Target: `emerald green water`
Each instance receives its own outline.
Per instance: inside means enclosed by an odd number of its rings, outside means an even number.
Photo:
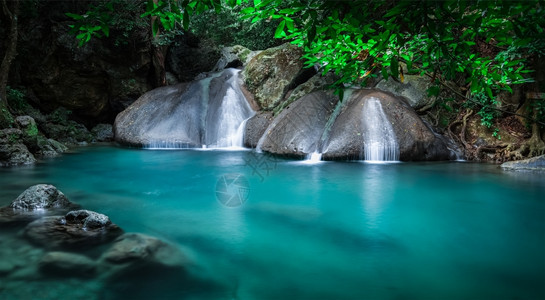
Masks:
[[[369,164],[358,162],[326,162],[315,164],[276,159],[249,151],[152,151],[100,146],[83,149],[29,168],[0,169],[0,206],[7,205],[29,186],[40,183],[54,184],[72,200],[87,209],[103,213],[127,232],[141,232],[175,243],[190,255],[206,274],[211,274],[222,286],[213,290],[206,286],[187,288],[182,279],[159,273],[127,280],[125,284],[108,284],[92,280],[58,278],[34,280],[31,274],[14,278],[0,274],[0,299],[24,298],[34,291],[47,291],[42,298],[89,298],[87,292],[100,299],[186,299],[545,299],[545,182],[543,174],[504,172],[495,165],[450,162],[430,163]],[[248,181],[247,200],[239,207],[225,207],[217,198],[217,183],[223,174],[242,174]],[[0,238],[6,240],[17,234],[16,230],[0,230]]]

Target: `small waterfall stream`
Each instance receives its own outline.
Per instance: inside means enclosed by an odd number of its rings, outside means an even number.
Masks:
[[[238,70],[232,69],[228,69],[191,84],[184,93],[180,96],[183,100],[169,108],[170,113],[159,120],[150,122],[145,135],[150,137],[149,142],[144,148],[151,149],[172,149],[201,147],[206,148],[243,148],[244,127],[247,120],[255,114],[242,92],[239,85]],[[169,104],[160,104],[164,107]]]
[[[365,103],[363,109],[363,124],[365,129],[364,136],[364,159],[367,161],[399,161],[399,148],[394,131],[383,110],[380,100],[374,97],[370,97]]]

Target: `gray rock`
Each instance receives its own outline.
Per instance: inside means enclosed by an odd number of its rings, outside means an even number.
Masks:
[[[236,45],[232,47],[224,47],[221,51],[221,56],[216,65],[213,69],[214,72],[221,71],[227,68],[235,68],[240,67],[247,64],[251,59],[260,52],[252,51],[244,46]]]
[[[254,148],[256,147],[260,139],[264,134],[266,130],[273,120],[273,116],[272,112],[259,112],[247,121],[245,130],[244,139],[244,147]]]
[[[326,90],[328,86],[335,82],[338,78],[332,73],[328,73],[324,76],[321,74],[316,74],[306,82],[297,86],[296,88],[287,95],[286,94],[286,99],[281,102],[274,110],[274,114],[277,115],[285,108],[295,101],[306,95],[319,90]]]
[[[409,104],[412,108],[417,109],[424,107],[426,104],[432,100],[427,94],[427,90],[432,84],[429,78],[423,76],[417,75],[405,75],[403,83],[397,81],[390,77],[388,80],[381,80],[375,87],[379,89],[388,92],[390,92],[395,95],[404,97],[408,100]]]
[[[17,210],[27,210],[50,209],[60,209],[73,207],[73,205],[62,192],[58,190],[55,186],[46,184],[39,184],[30,187],[17,197],[9,206],[11,208]]]
[[[267,129],[258,146],[264,151],[276,154],[284,155],[301,158],[310,153],[317,152],[321,152],[322,143],[321,139],[327,123],[339,99],[330,92],[318,91],[305,96],[295,102],[282,111],[274,120]]]
[[[55,252],[49,252],[44,255],[39,262],[39,270],[48,275],[67,277],[90,277],[95,275],[96,263],[91,259],[83,255],[73,253],[53,251]]]
[[[503,163],[501,167],[506,170],[523,171],[534,171],[545,172],[545,155],[535,157],[518,161],[511,161]]]
[[[281,46],[264,50],[250,60],[242,73],[246,87],[254,96],[255,100],[263,110],[272,110],[282,101],[289,90],[294,88],[297,84],[297,80],[303,72],[303,63],[301,59],[302,51],[300,48],[287,44]]]
[[[231,119],[227,122],[224,117],[225,101],[229,101],[234,107],[228,108],[235,111],[229,116],[237,119],[241,123],[255,114],[240,87],[239,71],[234,69],[228,69],[201,80],[189,83],[155,89],[145,94],[129,107],[118,115],[114,123],[114,132],[116,141],[122,144],[140,147],[144,146],[178,148],[186,148],[201,147],[205,145],[213,147],[222,146],[217,144],[227,143],[225,133],[227,125],[232,130],[237,123]]]
[[[399,148],[399,159],[403,161],[436,160],[444,160],[455,159],[455,154],[449,150],[443,139],[438,138],[417,115],[411,107],[406,104],[404,100],[388,93],[372,89],[362,89],[360,90],[350,90],[346,92],[351,94],[332,126],[328,138],[327,145],[324,149],[322,158],[327,160],[350,159],[363,159],[364,140],[363,136],[366,131],[362,121],[363,117],[362,112],[364,103],[371,97],[379,99],[383,110],[394,131]]]
[[[47,248],[85,248],[91,246],[95,246],[109,242],[122,234],[122,230],[116,225],[111,222],[108,217],[91,211],[76,211],[74,212],[69,212],[66,216],[62,217],[57,216],[45,217],[28,224],[24,231],[24,235],[32,242]]]
[[[101,142],[109,142],[113,141],[113,128],[111,124],[97,124],[91,131],[92,134],[96,137],[96,141]]]
[[[5,166],[12,166],[31,165],[37,162],[35,158],[25,145],[21,143],[7,144],[3,143],[0,139],[0,167]]]
[[[83,229],[91,229],[104,228],[111,224],[110,219],[105,215],[91,211],[87,210],[79,210],[75,211],[72,211],[66,214],[65,219],[68,224],[81,225]]]

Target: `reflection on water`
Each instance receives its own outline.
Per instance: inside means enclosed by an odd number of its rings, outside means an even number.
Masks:
[[[196,262],[197,268],[192,274],[163,273],[153,271],[113,282],[100,279],[44,278],[29,262],[12,257],[42,257],[45,251],[29,244],[18,233],[21,228],[0,228],[0,298],[27,298],[48,286],[43,299],[64,297],[111,299],[121,298],[248,299],[493,299],[537,299],[545,297],[545,224],[544,181],[534,174],[505,173],[493,165],[465,163],[418,163],[378,164],[335,162],[308,164],[271,158],[247,151],[155,151],[101,147],[90,147],[34,167],[17,169],[0,169],[0,205],[6,205],[28,187],[38,183],[53,183],[72,200],[85,208],[106,214],[126,231],[149,234],[174,243]],[[224,207],[216,197],[216,185],[220,175],[239,173],[248,179],[249,197],[241,207]],[[276,166],[258,175],[248,162],[252,161]]]

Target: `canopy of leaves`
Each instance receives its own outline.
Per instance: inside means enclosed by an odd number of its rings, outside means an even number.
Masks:
[[[531,82],[528,57],[545,55],[545,0],[512,1],[504,0],[452,0],[438,1],[416,0],[361,0],[347,1],[313,0],[304,1],[286,0],[148,0],[146,12],[141,16],[153,16],[153,33],[161,27],[171,31],[178,23],[187,28],[193,15],[212,10],[219,12],[227,7],[240,7],[241,18],[254,22],[274,21],[278,24],[274,33],[275,37],[285,39],[296,45],[303,47],[305,63],[308,67],[319,66],[324,73],[335,72],[340,78],[336,85],[339,91],[346,85],[360,84],[365,85],[367,79],[378,76],[395,78],[403,82],[405,72],[429,75],[432,81],[447,80],[464,80],[472,95],[482,94],[492,100],[502,90],[511,91],[511,85]],[[101,26],[96,24],[91,30],[109,33]],[[88,40],[88,36],[79,34],[77,38]],[[437,93],[439,89],[431,89],[431,93]]]

